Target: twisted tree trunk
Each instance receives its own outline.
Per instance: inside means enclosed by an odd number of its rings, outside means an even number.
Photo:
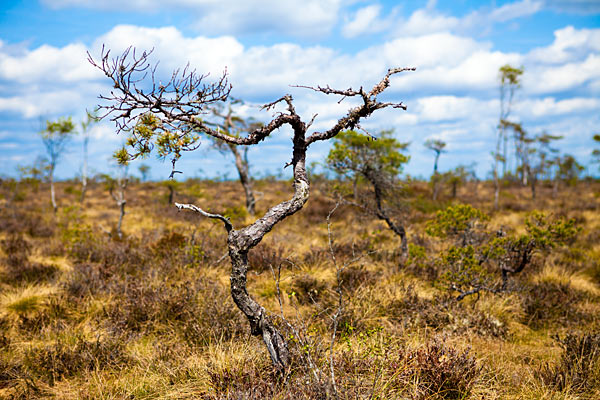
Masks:
[[[281,370],[286,368],[289,364],[289,352],[287,344],[283,336],[269,317],[267,311],[251,297],[247,291],[248,251],[259,244],[263,237],[279,222],[300,210],[309,198],[309,183],[306,171],[305,162],[307,144],[305,138],[306,126],[290,106],[290,113],[287,121],[294,130],[292,166],[294,175],[294,194],[292,198],[277,205],[268,210],[265,215],[251,224],[239,230],[234,229],[228,219],[220,215],[207,213],[195,206],[175,203],[179,209],[185,208],[194,210],[206,216],[222,220],[228,232],[228,250],[232,265],[230,280],[232,297],[236,305],[244,314],[249,322],[252,336],[261,336],[267,348],[274,366]]]

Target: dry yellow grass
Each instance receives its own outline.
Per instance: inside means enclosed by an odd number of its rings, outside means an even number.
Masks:
[[[56,227],[52,238],[24,235],[34,248],[27,261],[57,267],[55,275],[29,280],[0,282],[0,322],[9,327],[0,333],[8,338],[0,356],[0,374],[10,371],[11,387],[0,388],[0,397],[83,399],[225,399],[249,393],[244,381],[253,380],[265,395],[274,386],[280,391],[264,398],[307,399],[316,382],[305,365],[298,364],[284,385],[271,376],[269,357],[260,338],[250,336],[248,327],[232,332],[230,323],[245,322],[228,296],[230,268],[225,253],[226,234],[219,223],[175,212],[165,202],[166,191],[157,184],[132,185],[123,228],[127,238],[124,242],[111,241],[103,230],[111,230],[119,216],[115,204],[100,186],[91,189],[80,214],[81,222],[91,227],[97,243],[90,253],[73,253],[60,239],[65,228]],[[338,387],[347,388],[340,398],[367,398],[377,392],[381,398],[404,398],[423,390],[423,371],[393,387],[413,367],[398,355],[426,348],[435,339],[460,352],[469,349],[482,368],[467,399],[594,399],[594,390],[582,394],[550,387],[538,377],[541,365],[557,363],[563,352],[552,335],[573,332],[597,333],[600,310],[600,288],[597,273],[600,245],[589,240],[600,225],[598,210],[585,210],[568,191],[557,199],[543,198],[538,204],[548,208],[561,206],[561,212],[580,217],[585,226],[575,249],[583,255],[580,268],[561,252],[537,255],[541,263],[512,278],[516,288],[510,293],[480,295],[457,304],[447,295],[447,289],[423,270],[397,265],[398,240],[381,222],[368,217],[357,217],[356,209],[341,209],[333,215],[331,227],[339,267],[346,263],[358,281],[343,289],[343,308],[334,345],[335,370]],[[306,341],[289,340],[294,354],[310,354],[327,381],[329,374],[329,345],[333,315],[337,309],[336,272],[330,253],[325,217],[335,202],[322,196],[327,188],[315,188],[307,208],[276,226],[261,244],[264,256],[279,250],[282,263],[280,286],[284,315],[291,323],[304,322]],[[503,226],[522,234],[525,214],[534,208],[526,188],[505,188],[501,204],[521,206],[519,211],[505,209],[495,214],[491,209],[491,186],[481,182],[476,190],[461,187],[457,201],[468,199],[491,215],[490,228]],[[547,307],[543,296],[538,303],[527,302],[530,288],[567,286],[572,309],[584,316],[579,320],[529,324],[533,307]],[[220,184],[200,182],[188,194],[184,186],[180,192],[208,209],[220,212],[243,205],[243,191],[234,181]],[[248,290],[281,324],[275,280],[266,263],[248,272]],[[431,267],[438,252],[450,244],[429,239],[424,233],[425,222],[435,213],[436,204],[429,210],[407,215],[409,237],[426,248],[426,264]],[[260,211],[290,196],[289,182],[258,183],[256,188],[264,193],[257,206]],[[74,372],[50,383],[43,372],[61,358],[76,365]],[[182,233],[186,240],[182,247],[159,252],[157,245],[170,232]],[[85,352],[93,352],[96,361],[107,357],[98,343],[124,358],[86,364]],[[316,302],[301,300],[303,285],[318,287]],[[78,207],[76,196],[62,193],[61,205]],[[198,250],[205,251],[205,256],[192,256],[191,239],[193,232]],[[233,220],[237,228],[253,221],[248,215]],[[579,197],[583,202],[599,202],[590,191]],[[427,194],[428,186],[417,182],[415,192]],[[210,340],[195,342],[194,338],[212,331]],[[77,353],[81,339],[90,345]],[[185,288],[196,290],[187,298]],[[68,343],[65,350],[56,343]],[[8,234],[0,230],[0,239]],[[116,348],[108,346],[116,339]],[[299,283],[304,276],[312,279]]]

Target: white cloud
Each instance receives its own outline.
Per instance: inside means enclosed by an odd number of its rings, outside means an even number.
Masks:
[[[503,22],[509,21],[514,19],[535,14],[543,8],[543,1],[522,0],[522,1],[507,4],[493,10],[489,15],[489,17],[492,21]]]
[[[499,52],[494,52],[479,50],[467,55],[465,59],[452,63],[441,62],[428,68],[417,68],[416,73],[405,74],[393,79],[392,91],[413,91],[426,90],[430,92],[442,93],[450,91],[474,91],[478,92],[494,90],[497,86],[497,72],[500,66],[507,64],[519,65],[522,57],[517,54],[507,54]]]
[[[150,28],[121,25],[101,36],[90,46],[92,55],[98,57],[103,42],[117,55],[133,43],[139,50],[154,48],[153,60],[160,60],[159,75],[168,79],[172,70],[188,63],[200,73],[211,72],[215,77],[227,66],[234,89],[232,95],[257,103],[271,101],[286,93],[293,94],[298,112],[306,121],[318,112],[313,129],[328,129],[356,101],[349,98],[338,104],[339,97],[322,95],[306,89],[292,88],[289,84],[326,85],[342,89],[364,85],[365,89],[378,81],[389,67],[416,66],[418,71],[403,73],[393,77],[385,98],[390,101],[405,101],[409,111],[387,110],[376,113],[363,124],[365,128],[376,132],[380,129],[395,128],[399,139],[414,142],[414,148],[421,147],[425,136],[437,135],[447,140],[452,151],[493,146],[493,137],[498,111],[497,89],[498,69],[502,64],[525,65],[523,85],[516,111],[532,133],[542,129],[551,121],[558,127],[561,120],[579,121],[594,113],[600,106],[597,94],[600,89],[600,61],[596,41],[597,30],[562,29],[556,32],[554,43],[526,54],[495,52],[491,43],[447,32],[396,38],[356,53],[343,53],[328,47],[280,43],[268,46],[245,46],[232,36],[188,37],[174,27]],[[98,93],[109,93],[108,80],[89,67],[85,58],[85,46],[77,43],[62,47],[42,46],[35,49],[7,50],[5,43],[0,43],[0,86],[4,97],[0,97],[0,110],[33,118],[38,116],[82,114],[84,108],[96,105]],[[93,136],[98,140],[112,139],[106,148],[111,148],[122,139],[114,134],[114,127],[108,122],[94,128]],[[288,131],[283,130],[270,139],[272,146],[287,145]],[[257,111],[252,103],[243,112],[266,120],[271,114]],[[473,156],[483,169],[489,165],[489,151]],[[569,94],[572,89],[587,90],[586,94]],[[277,155],[277,160],[290,156],[286,153]],[[319,147],[321,153],[327,149]]]
[[[214,38],[199,36],[192,38],[184,37],[180,31],[174,27],[152,28],[147,28],[128,25],[118,25],[94,42],[92,56],[99,57],[100,49],[103,44],[109,49],[114,56],[119,55],[130,46],[136,47],[137,51],[147,51],[154,49],[153,60],[160,60],[159,69],[170,76],[170,72],[178,68],[183,68],[189,62],[192,67],[203,73],[209,72],[218,76],[226,66],[233,65],[233,60],[244,52],[244,46],[231,36],[225,36]]]
[[[293,0],[289,1],[271,0],[254,1],[241,0],[234,2],[216,1],[208,9],[202,9],[203,13],[197,25],[202,32],[227,33],[256,32],[271,32],[275,31],[297,36],[310,37],[319,37],[329,33],[337,21],[341,4],[341,0]]]
[[[518,19],[536,14],[543,9],[543,2],[538,0],[521,0],[513,3],[509,3],[499,7],[482,7],[461,17],[445,14],[435,9],[435,2],[428,2],[427,7],[414,11],[407,19],[397,18],[394,23],[396,27],[392,33],[392,37],[416,37],[432,33],[443,32],[451,32],[458,35],[474,37],[485,37],[489,35],[497,24],[507,24],[508,29],[518,29]]]
[[[64,83],[75,82],[99,77],[102,75],[87,62],[86,47],[81,44],[71,44],[59,49],[48,45],[43,45],[32,51],[24,50],[22,54],[16,55],[12,52],[6,51],[0,42],[0,79],[16,81],[20,83],[35,82]]]
[[[393,14],[384,19],[380,18],[381,9],[381,5],[369,5],[358,10],[351,20],[346,19],[346,23],[342,28],[342,35],[348,38],[353,38],[360,35],[377,33],[388,29],[392,22]]]
[[[516,104],[516,112],[526,118],[531,116],[540,117],[555,116],[567,114],[577,114],[593,112],[593,111],[600,112],[600,99],[596,98],[571,98],[558,101],[552,97],[548,97],[540,99],[527,99]]]
[[[441,32],[453,30],[460,25],[460,21],[457,17],[446,16],[436,12],[435,10],[423,9],[418,9],[406,21],[398,23],[398,28],[396,32],[396,36],[412,36],[421,35],[434,32]]]
[[[554,31],[554,41],[550,46],[533,49],[528,55],[528,59],[533,62],[548,63],[556,64],[579,60],[586,56],[592,52],[600,52],[600,29],[576,29],[570,26]]]
[[[44,93],[34,92],[17,96],[7,97],[0,98],[0,111],[7,111],[23,115],[26,118],[32,118],[45,115],[65,113],[72,112],[74,107],[78,107],[83,103],[83,97],[77,90],[59,90],[48,93]]]
[[[44,4],[53,8],[80,7],[104,10],[122,10],[142,12],[158,12],[166,10],[188,10],[199,16],[195,24],[196,28],[201,32],[212,35],[265,32],[275,32],[304,37],[316,37],[328,34],[337,22],[342,0],[231,0],[227,1],[217,0],[132,0],[124,2],[120,0],[42,0]]]
[[[495,24],[509,22],[522,17],[533,15],[542,9],[543,5],[542,1],[526,0],[514,2],[495,8],[484,7],[461,17],[457,17],[444,14],[434,9],[435,4],[430,4],[426,7],[413,12],[408,19],[399,18],[395,23],[397,27],[394,32],[394,36],[399,37],[423,35],[438,32],[452,32],[460,34],[475,34],[480,36],[489,32]]]
[[[453,121],[473,118],[484,119],[488,119],[497,115],[498,101],[494,100],[481,100],[471,97],[461,97],[446,95],[448,96],[433,96],[421,98],[417,100],[417,110],[420,115],[420,121],[425,122]]]
[[[580,62],[575,62],[554,66],[549,66],[537,65],[529,69],[526,69],[527,73],[523,76],[523,85],[528,92],[536,94],[555,93],[571,90],[587,85],[597,84],[600,79],[600,54],[589,54],[586,59]]]

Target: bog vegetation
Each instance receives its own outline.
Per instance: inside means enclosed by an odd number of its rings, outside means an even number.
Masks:
[[[498,211],[494,211],[492,182],[467,182],[452,200],[450,184],[445,186],[433,203],[429,184],[413,180],[402,186],[403,216],[409,239],[409,255],[403,263],[399,237],[380,218],[348,202],[337,204],[340,182],[315,178],[311,197],[304,210],[278,226],[249,254],[248,291],[264,305],[288,341],[292,363],[283,375],[275,370],[262,342],[251,335],[244,317],[230,298],[226,240],[218,223],[195,214],[179,212],[168,202],[168,193],[159,182],[129,182],[122,237],[116,234],[120,211],[103,184],[90,178],[84,203],[80,204],[79,182],[55,182],[60,208],[55,216],[46,195],[49,183],[3,182],[1,219],[0,390],[3,398],[208,398],[327,398],[334,379],[339,398],[528,398],[597,398],[600,392],[600,248],[599,183],[586,181],[566,188],[553,199],[551,185],[540,187],[541,200],[532,203],[528,189],[518,186],[503,188]],[[244,212],[245,196],[242,186],[234,182],[188,181],[176,193],[176,201],[199,202],[212,211],[220,211],[238,226],[253,218]],[[264,196],[256,202],[257,214],[287,197],[290,181],[256,180],[254,186]],[[372,188],[368,181],[357,182],[358,198],[372,198]],[[342,305],[333,342],[333,321],[341,296]],[[516,272],[526,251],[526,266]]]

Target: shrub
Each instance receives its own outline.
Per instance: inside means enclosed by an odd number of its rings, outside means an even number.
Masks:
[[[316,302],[324,298],[327,288],[326,284],[307,274],[303,274],[294,278],[291,288],[291,292],[290,295],[295,297],[300,304],[310,304]]]
[[[89,295],[93,296],[97,294],[102,290],[106,290],[109,280],[113,276],[114,271],[98,263],[85,262],[76,264],[73,266],[73,270],[70,274],[67,280],[63,285],[66,292],[70,297],[77,299],[82,299]]]
[[[541,282],[528,287],[522,294],[522,300],[524,312],[524,322],[534,328],[542,328],[551,323],[564,324],[572,324],[582,320],[585,316],[581,312],[577,310],[576,303],[582,299],[582,293],[576,291],[567,283]]]
[[[467,204],[458,204],[437,212],[435,218],[427,223],[426,232],[431,236],[442,238],[453,238],[461,241],[463,246],[472,242],[475,229],[479,227],[485,221],[489,219],[483,212]]]
[[[377,277],[381,274],[367,270],[361,264],[360,266],[350,266],[342,269],[340,273],[341,283],[342,288],[349,291],[354,291],[363,285],[370,284],[376,281]]]
[[[428,345],[415,350],[402,349],[398,356],[390,359],[387,366],[392,377],[388,385],[395,392],[405,396],[397,398],[426,399],[463,399],[468,398],[482,369],[471,355],[469,350],[460,351],[446,345],[439,339],[435,339]]]
[[[198,308],[194,289],[189,285],[166,285],[158,287],[147,287],[137,282],[130,282],[114,287],[118,294],[119,301],[112,306],[107,312],[110,320],[118,329],[132,331],[160,331],[171,322],[181,322],[194,317],[194,311]]]
[[[58,339],[52,344],[37,348],[31,348],[25,353],[23,366],[30,372],[52,386],[56,382],[84,371],[100,370],[109,367],[120,369],[120,365],[125,365],[129,361],[125,351],[125,341],[121,338],[98,339],[92,342],[88,341],[81,337],[77,337],[70,342],[65,339]]]
[[[588,391],[592,389],[600,387],[600,334],[580,334],[568,333],[563,339],[558,336],[554,337],[563,349],[563,353],[558,363],[554,366],[546,364],[542,367],[539,373],[542,382],[551,387],[562,391],[566,389],[579,393]]]
[[[525,221],[526,228],[529,234],[539,247],[546,248],[552,248],[560,244],[572,244],[581,228],[576,225],[576,220],[573,218],[568,219],[563,217],[553,217],[549,216],[545,213],[538,211],[532,211],[527,217]]]
[[[184,248],[187,244],[187,240],[185,236],[177,232],[166,232],[153,246],[153,250],[156,255],[161,257],[170,256],[176,254]]]
[[[453,291],[459,292],[461,296],[472,291],[491,288],[493,284],[491,276],[483,265],[474,247],[470,245],[465,247],[458,247],[452,246],[448,250],[441,252],[438,261],[442,273],[439,280],[441,284]]]
[[[12,235],[5,239],[0,241],[0,246],[7,256],[7,262],[9,266],[14,267],[19,267],[28,262],[28,258],[31,252],[31,245],[20,235]]]
[[[249,252],[248,257],[248,262],[252,269],[252,271],[260,272],[269,271],[272,267],[275,271],[286,262],[287,258],[285,257],[286,251],[282,246],[274,247],[266,243],[261,243]]]
[[[440,340],[435,340],[431,344],[408,355],[412,362],[414,380],[419,382],[419,398],[463,399],[468,397],[481,370],[476,361],[470,354],[469,350],[460,351],[445,345]]]

